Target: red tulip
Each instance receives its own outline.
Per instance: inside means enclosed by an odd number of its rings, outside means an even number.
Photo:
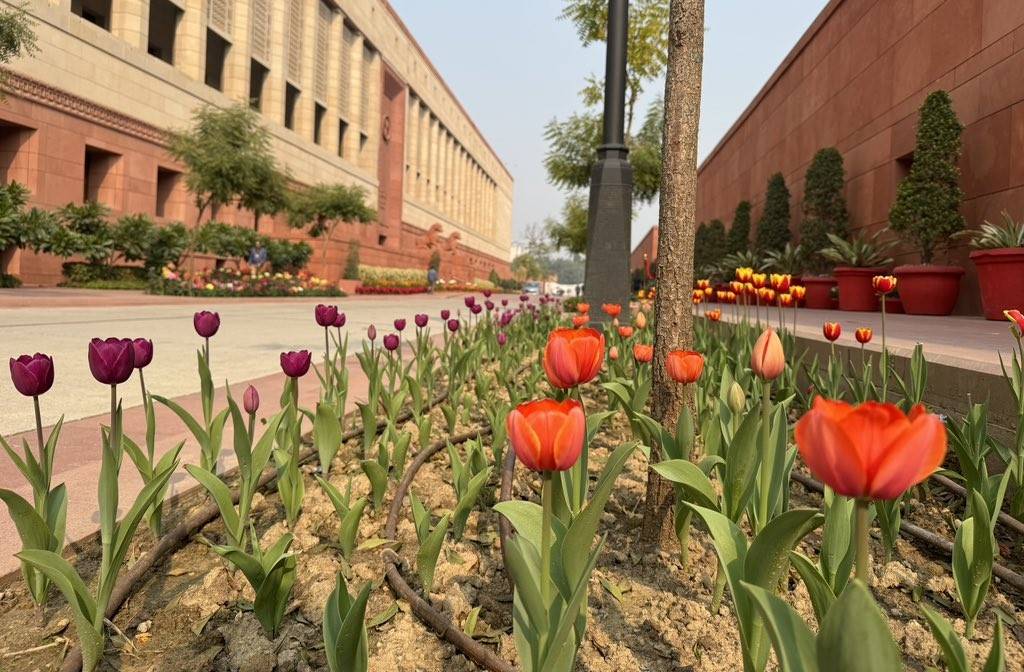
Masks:
[[[585,325],[589,322],[589,318],[587,314],[573,316],[573,320],[572,320],[574,327],[578,328]]]
[[[453,318],[447,321],[447,327],[450,332],[457,332],[459,328],[460,324],[459,320]]]
[[[630,338],[633,334],[633,327],[625,325],[618,327],[618,332],[620,336],[625,339]]]
[[[218,332],[220,324],[219,312],[199,311],[194,314],[194,327],[197,334],[204,338],[209,338],[213,336]]]
[[[586,433],[586,419],[581,405],[576,399],[559,402],[549,399],[523,403],[508,414],[507,421],[507,433],[517,457],[527,468],[536,471],[565,471],[575,465],[581,454]]]
[[[89,343],[88,359],[91,373],[97,381],[109,385],[120,384],[128,380],[134,369],[134,346],[130,339],[109,338],[105,339],[93,338]]]
[[[704,365],[704,357],[698,352],[686,350],[676,350],[667,353],[665,365],[670,378],[676,382],[684,384],[694,383],[700,378]]]
[[[304,376],[309,370],[311,363],[311,353],[307,350],[282,352],[280,356],[280,362],[282,370],[288,377],[297,378]]]
[[[619,304],[609,304],[605,303],[607,304],[602,304],[602,311],[610,317],[615,318],[619,316],[622,310],[622,306]]]
[[[834,322],[825,322],[823,325],[823,335],[828,341],[833,342],[837,340],[841,335],[842,329],[840,323]]]
[[[32,355],[22,355],[17,358],[10,358],[10,369],[11,377],[16,389],[23,395],[31,397],[39,396],[51,389],[54,379],[54,366],[52,356],[40,353]]]
[[[153,342],[151,340],[142,338],[137,338],[132,341],[134,350],[134,365],[136,369],[143,369],[152,361],[154,350]]]
[[[868,402],[855,407],[845,403],[816,397],[813,408],[796,423],[795,437],[799,452],[813,474],[842,496],[879,500],[892,500],[903,494],[906,490],[929,477],[942,463],[947,450],[946,429],[937,415],[927,413],[922,405],[916,405],[907,416],[895,404]]]
[[[589,313],[590,307],[588,303],[581,302],[577,304],[576,309],[578,314],[585,315]]]
[[[712,322],[716,322],[720,321],[722,313],[720,309],[715,309],[713,310],[708,310],[706,314],[707,319]]]
[[[450,310],[446,309],[442,309],[440,312],[440,316],[442,320],[447,321],[450,317],[451,313]]]
[[[789,291],[791,283],[792,276],[788,274],[770,274],[770,282],[771,286],[776,292],[785,293]]]
[[[773,329],[767,328],[762,333],[755,343],[751,355],[751,368],[755,374],[764,380],[772,380],[780,376],[785,367],[785,356],[781,342],[779,338]]]
[[[855,333],[855,337],[858,342],[862,344],[866,344],[870,342],[873,336],[873,332],[871,328],[864,327],[856,329]]]
[[[885,295],[895,290],[897,285],[897,278],[893,276],[880,276],[882,275],[872,277],[872,286],[875,292],[881,295]]]
[[[1003,311],[1004,316],[1010,321],[1016,325],[1019,335],[1024,335],[1024,314],[1019,310],[1014,309],[1012,310],[1007,310]]]
[[[544,367],[549,381],[555,388],[566,389],[588,382],[597,376],[601,368],[605,352],[605,339],[602,333],[592,328],[556,329],[550,333],[544,355]]]
[[[650,363],[653,359],[653,346],[646,344],[636,343],[633,347],[633,354],[634,358],[637,363]]]

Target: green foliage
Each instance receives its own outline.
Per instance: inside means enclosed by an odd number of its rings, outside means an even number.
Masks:
[[[899,185],[895,201],[889,216],[891,228],[919,249],[923,263],[932,263],[936,246],[964,228],[965,221],[959,210],[963,195],[959,183],[960,171],[958,165],[961,149],[961,135],[963,128],[952,105],[952,100],[947,92],[938,89],[928,96],[921,108],[913,163],[907,176]]]
[[[743,200],[737,205],[732,223],[727,236],[727,250],[730,254],[748,250],[750,246],[751,212],[752,207],[749,201]]]
[[[370,223],[375,221],[377,214],[375,210],[366,205],[366,191],[362,187],[339,184],[320,184],[291,194],[289,201],[288,224],[294,228],[305,228],[310,236],[316,238],[330,234],[338,222],[351,222]]]
[[[563,205],[560,221],[550,218],[546,220],[545,226],[554,246],[561,249],[567,250],[575,254],[582,254],[586,252],[588,217],[588,206],[586,197],[580,192],[570,194]]]
[[[695,269],[706,269],[716,266],[727,253],[727,235],[722,220],[715,219],[708,224],[701,223],[696,229],[694,241],[694,263]]]
[[[145,214],[140,213],[123,216],[114,223],[110,232],[113,249],[120,259],[129,262],[142,261],[146,259],[151,249],[155,226],[154,222]]]
[[[0,186],[0,250],[10,248],[39,250],[52,235],[57,225],[56,219],[52,213],[36,209],[26,210],[30,192],[25,186],[15,182]]]
[[[344,279],[351,280],[358,280],[360,277],[360,245],[358,241],[350,241],[343,275]]]
[[[783,248],[776,250],[771,250],[765,254],[764,259],[765,266],[775,272],[795,275],[799,275],[805,270],[805,252],[802,243],[794,247],[791,243],[787,243]]]
[[[23,6],[0,8],[0,63],[6,64],[22,56],[30,56],[38,51],[34,29],[34,23]],[[6,80],[7,76],[6,72],[0,71],[0,83]],[[0,91],[0,100],[4,94]]]
[[[338,572],[336,588],[329,597],[324,609],[323,628],[324,650],[330,672],[365,672],[368,668],[368,650],[365,614],[368,600],[373,587],[372,582],[368,582],[355,598],[349,594],[343,572]]]
[[[267,252],[267,259],[272,272],[296,272],[304,268],[308,263],[312,255],[313,251],[309,244],[303,241],[294,242],[280,239],[261,237],[259,242],[264,246]]]
[[[179,267],[191,241],[191,232],[179,221],[162,226],[155,227],[152,233],[151,244],[144,263],[145,268],[151,273],[155,274],[168,265]]]
[[[69,287],[104,289],[143,289],[147,286],[146,269],[137,267],[113,266],[98,265],[76,262],[68,262],[63,264],[63,280],[60,286]]]
[[[849,218],[843,193],[845,185],[845,175],[842,155],[835,147],[821,148],[815,155],[806,173],[803,206],[803,219],[800,226],[800,240],[805,253],[807,270],[816,274],[828,273],[829,263],[817,253],[828,245],[828,233],[844,238],[849,235],[848,226]]]
[[[115,253],[112,231],[107,221],[110,211],[106,206],[92,201],[81,204],[69,203],[57,212],[61,225],[47,245],[43,246],[42,250],[64,258],[81,254],[90,264],[102,264],[107,262]]]
[[[427,270],[415,268],[396,268],[372,266],[359,266],[358,278],[363,286],[370,287],[397,287],[418,288],[427,286]]]
[[[251,249],[257,244],[258,234],[252,229],[214,221],[210,221],[195,229],[193,247],[197,252],[210,254],[219,257],[230,259],[243,259],[247,257]]]
[[[791,239],[790,224],[790,194],[782,173],[777,172],[770,177],[767,184],[764,209],[758,224],[756,234],[756,248],[763,253],[773,250],[781,249]]]
[[[854,236],[848,241],[833,234],[827,234],[830,245],[820,251],[821,256],[836,265],[861,268],[882,267],[890,265],[894,259],[885,255],[895,244],[891,241],[882,243],[879,239],[884,231],[880,230],[867,239],[862,235]]]
[[[981,250],[1024,247],[1024,221],[1017,221],[1005,210],[1001,212],[1002,224],[994,224],[986,220],[977,230],[963,231],[953,237],[967,237],[972,248]]]

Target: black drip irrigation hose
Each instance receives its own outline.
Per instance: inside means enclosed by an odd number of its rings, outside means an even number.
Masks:
[[[967,490],[956,482],[940,474],[935,474],[930,478],[942,487],[966,499],[968,496]],[[1008,528],[1021,535],[1024,535],[1024,523],[1001,510],[998,515],[998,522]]]
[[[220,515],[219,506],[211,502],[161,537],[158,543],[139,559],[131,568],[121,575],[114,587],[106,611],[106,618],[112,621],[123,605],[131,596],[142,579],[165,557],[185,544],[200,530]],[[70,651],[61,668],[61,672],[82,672],[82,651],[76,644]],[[277,475],[277,470],[264,472],[257,484],[257,490],[264,489]],[[299,453],[299,464],[307,462],[319,454],[314,447]],[[343,435],[341,443],[360,437],[364,432],[361,427],[351,429]],[[447,390],[435,397],[425,409],[431,409],[443,402],[447,397]],[[179,502],[198,490],[201,486],[198,484],[178,496]],[[397,420],[404,422],[412,417],[412,411],[407,409],[398,416]],[[222,478],[235,476],[238,471],[237,467],[221,475]],[[379,420],[376,429],[377,433],[381,432],[388,424]],[[238,504],[239,491],[232,491],[232,504]]]
[[[954,544],[944,537],[905,521],[901,520],[900,529],[905,535],[921,541],[942,551],[948,556],[952,556]],[[996,562],[993,566],[993,574],[1023,593],[1024,593],[1024,576]],[[794,471],[791,475],[792,479],[799,483],[807,489],[820,494],[824,492],[823,484],[804,474]]]

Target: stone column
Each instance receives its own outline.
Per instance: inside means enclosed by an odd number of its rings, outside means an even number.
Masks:
[[[322,143],[327,150],[333,153],[337,152],[339,133],[339,96],[341,65],[342,33],[341,28],[343,21],[340,12],[336,9],[332,8],[330,16],[330,25],[327,32],[326,59],[327,66],[326,71],[326,110],[322,132]]]
[[[130,45],[143,51],[148,49],[149,0],[119,0],[111,5],[111,32]]]
[[[301,12],[290,16],[301,16],[301,55],[299,63],[299,80],[292,82],[300,91],[294,113],[294,131],[304,139],[312,143],[314,136],[315,74],[316,24],[318,7],[320,0],[289,0],[301,4]],[[289,35],[294,32],[289,25]]]
[[[224,93],[237,103],[249,105],[249,85],[251,61],[250,54],[252,9],[250,1],[233,1],[233,10],[231,30],[231,45],[226,58],[223,85]]]
[[[184,11],[179,23],[175,47],[175,67],[191,78],[201,83],[205,77],[205,70],[206,24],[203,0],[183,0],[182,5]]]
[[[264,83],[263,96],[263,114],[267,119],[280,125],[284,125],[286,55],[287,7],[289,0],[270,0],[270,42],[268,65],[269,69]]]

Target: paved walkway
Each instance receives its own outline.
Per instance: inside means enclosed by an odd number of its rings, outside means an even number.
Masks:
[[[221,329],[211,341],[214,379],[218,389],[216,407],[224,407],[223,384],[227,379],[237,400],[246,385],[252,382],[260,392],[264,412],[273,413],[285,379],[279,368],[279,352],[305,348],[322,358],[323,332],[314,322],[313,307],[323,299],[206,300],[154,297],[132,292],[90,292],[71,290],[26,290],[0,293],[0,338],[7,356],[43,351],[54,356],[56,374],[53,389],[41,398],[44,424],[51,425],[63,412],[65,421],[55,462],[54,483],[66,482],[69,492],[67,540],[78,540],[98,528],[95,484],[99,473],[99,424],[109,422],[109,392],[88,373],[87,342],[92,336],[152,337],[156,356],[146,372],[148,391],[175,399],[196,416],[200,414],[195,352],[201,341],[192,327],[192,313],[201,308],[220,312]],[[407,335],[413,328],[413,314],[423,312],[430,314],[432,332],[441,333],[440,309],[465,310],[462,293],[389,297],[369,296],[349,297],[336,301],[346,313],[350,355],[357,351],[368,325],[377,324],[379,334],[388,333],[396,316],[408,319]],[[0,430],[19,450],[23,437],[35,448],[32,401],[18,394],[6,373],[0,376]],[[198,463],[198,447],[180,420],[169,409],[157,404],[158,455],[185,439],[181,464]],[[136,375],[123,388],[125,432],[139,442],[144,441],[145,419]],[[17,568],[15,554],[21,545],[4,507],[0,506],[0,575]],[[0,484],[31,500],[31,490],[5,454],[0,454]],[[130,460],[124,459],[120,483],[123,515],[143,484]],[[349,410],[366,396],[367,382],[354,357],[348,358],[350,377]],[[319,385],[312,371],[299,387],[303,405],[312,407],[318,398]],[[193,487],[194,481],[182,469],[172,477],[171,493]],[[231,426],[228,422],[223,441],[224,465],[235,466],[231,449]]]

